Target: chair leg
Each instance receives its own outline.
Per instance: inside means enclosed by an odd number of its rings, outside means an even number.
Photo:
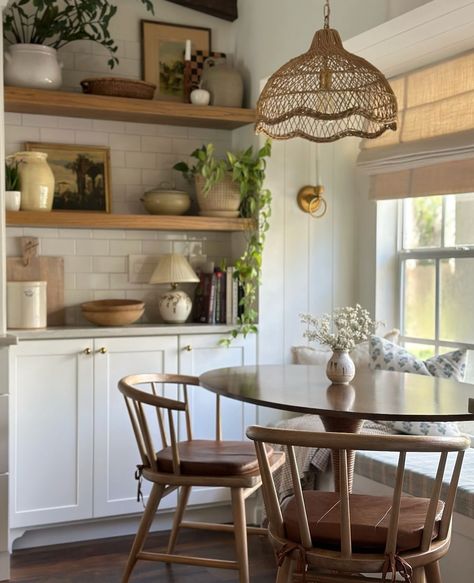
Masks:
[[[439,561],[425,565],[425,571],[426,579],[427,583],[442,583]]]
[[[423,567],[421,567],[413,570],[413,572],[412,583],[425,583],[425,578],[424,574],[425,572]]]
[[[169,539],[167,553],[172,554],[175,547],[179,529],[183,518],[184,513],[189,497],[191,490],[191,486],[181,486],[178,503],[174,516],[172,530]]]
[[[277,573],[276,583],[290,583],[293,570],[293,564],[294,562],[291,558],[287,556],[284,560],[280,567],[278,568]]]
[[[165,488],[165,486],[154,483],[142,517],[130,552],[122,579],[122,583],[127,583],[137,560],[137,556],[142,549],[145,540],[148,534],[159,504],[163,495]]]
[[[234,532],[236,548],[237,558],[239,565],[239,583],[249,583],[249,571],[248,560],[247,539],[246,524],[245,501],[242,488],[231,488],[232,506],[234,526]]]

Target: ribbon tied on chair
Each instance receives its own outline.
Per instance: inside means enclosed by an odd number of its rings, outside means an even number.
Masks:
[[[413,570],[410,564],[397,554],[393,553],[385,554],[385,561],[383,567],[382,573],[383,577],[382,581],[386,581],[387,574],[390,573],[392,576],[391,581],[396,583],[396,576],[398,572],[402,576],[404,581],[408,583],[412,583],[412,578]]]
[[[302,583],[305,583],[306,579],[306,572],[308,567],[308,563],[307,559],[306,550],[301,544],[287,542],[278,552],[277,555],[277,561],[278,567],[281,567],[285,558],[290,557],[294,551],[298,551],[297,568],[297,572],[302,574]]]

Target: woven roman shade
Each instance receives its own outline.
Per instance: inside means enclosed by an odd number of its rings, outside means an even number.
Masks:
[[[474,50],[446,61],[408,73],[390,81],[399,105],[399,126],[396,132],[386,133],[376,141],[366,140],[362,141],[358,164],[359,168],[371,175],[370,198],[378,200],[385,199],[474,192]]]

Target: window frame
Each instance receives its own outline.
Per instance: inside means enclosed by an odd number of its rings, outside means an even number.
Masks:
[[[440,261],[444,259],[474,258],[474,245],[444,247],[445,235],[446,201],[445,194],[442,199],[441,247],[435,247],[415,249],[403,249],[404,231],[404,199],[398,200],[397,219],[397,258],[398,292],[398,312],[400,332],[400,339],[405,346],[406,343],[421,344],[433,346],[435,355],[440,354],[440,348],[463,348],[474,350],[474,343],[468,343],[457,341],[449,341],[440,339]],[[404,279],[404,262],[411,259],[416,260],[432,260],[435,264],[435,326],[434,339],[405,335],[405,323],[404,300],[405,296]]]

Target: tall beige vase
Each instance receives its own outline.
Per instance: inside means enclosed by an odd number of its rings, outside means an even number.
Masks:
[[[19,152],[15,154],[15,158],[21,162],[19,167],[21,190],[21,210],[28,211],[51,211],[53,204],[55,181],[53,173],[47,161],[47,154],[42,152],[32,152]]]

